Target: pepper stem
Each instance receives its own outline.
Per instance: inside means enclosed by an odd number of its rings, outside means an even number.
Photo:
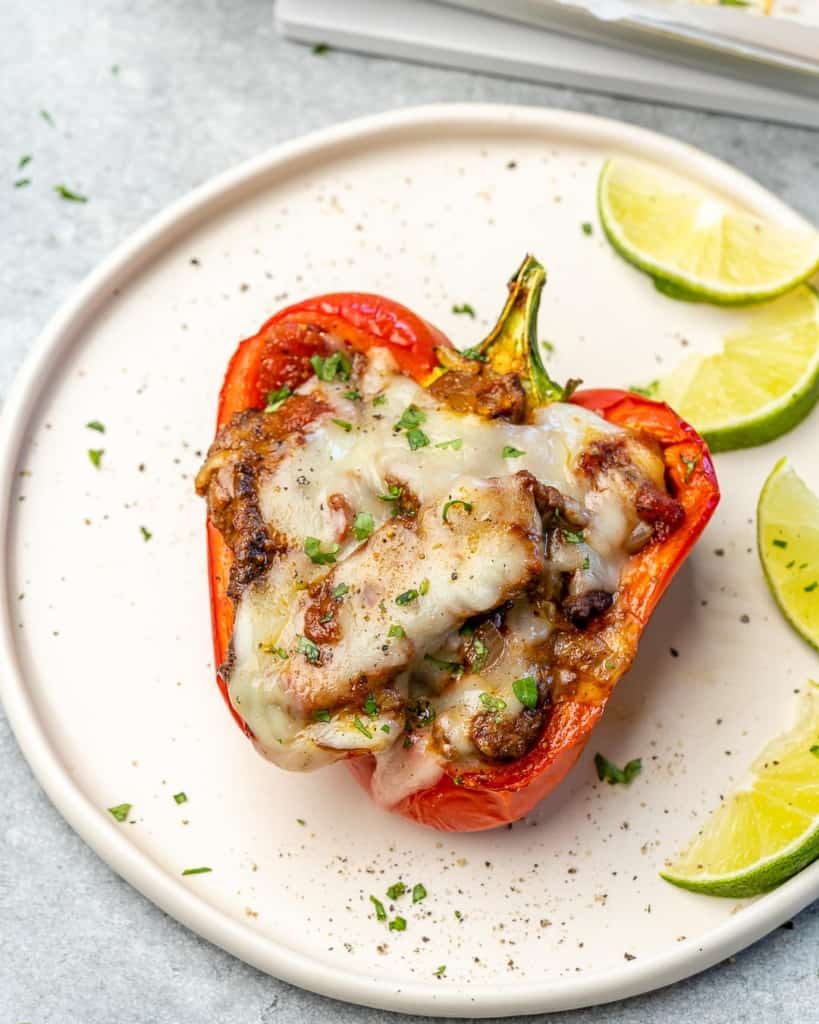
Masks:
[[[497,322],[485,339],[468,353],[469,357],[489,364],[494,371],[500,374],[516,373],[522,382],[531,406],[537,406],[560,400],[565,397],[565,389],[553,381],[545,369],[540,352],[537,335],[537,319],[541,293],[546,280],[545,270],[535,256],[528,254],[508,285],[509,295]]]

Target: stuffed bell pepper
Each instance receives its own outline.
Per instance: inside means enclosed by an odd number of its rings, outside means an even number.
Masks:
[[[491,828],[519,819],[560,782],[577,758],[637,649],[638,640],[658,599],[706,524],[720,497],[706,443],[666,406],[620,390],[578,390],[552,382],[541,359],[535,326],[545,271],[529,256],[511,281],[502,316],[484,341],[459,353],[442,333],[406,308],[376,294],[328,294],[286,308],[240,345],[229,365],[220,398],[216,437],[196,480],[206,501],[214,642],[219,683],[235,718],[261,754],[283,769],[308,772],[344,758],[376,803],[425,825],[458,832]]]

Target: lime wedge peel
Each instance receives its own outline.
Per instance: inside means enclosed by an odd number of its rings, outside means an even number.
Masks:
[[[769,588],[781,611],[793,628],[810,644],[819,650],[819,499],[795,472],[787,458],[782,458],[774,467],[762,488],[757,509],[757,541],[759,556]],[[819,786],[819,759],[816,760],[817,784]]]
[[[629,158],[610,158],[603,166],[598,181],[598,205],[602,225],[609,242],[623,258],[658,281],[662,290],[678,298],[707,301],[718,304],[749,304],[773,298],[808,280],[819,268],[819,234],[812,231],[787,228],[732,207],[713,194],[663,168]]]
[[[691,891],[716,896],[739,898],[755,896],[778,886],[819,857],[819,728],[819,688],[813,683],[800,698],[799,720],[793,730],[771,742],[752,765],[753,779],[751,786],[729,795],[708,818],[688,849],[660,875],[670,883]]]
[[[788,294],[746,312],[737,330],[725,338],[722,352],[709,356],[693,355],[682,361],[671,374],[651,386],[650,393],[671,405],[680,416],[699,430],[714,453],[765,444],[794,428],[809,414],[819,399],[819,296],[811,286],[801,286]]]

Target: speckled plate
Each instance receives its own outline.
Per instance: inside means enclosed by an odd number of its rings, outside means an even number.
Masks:
[[[795,225],[797,216],[741,174],[684,145],[630,126],[571,113],[507,107],[455,106],[402,111],[344,125],[283,146],[219,178],[172,206],[108,259],[46,328],[5,409],[2,431],[3,531],[2,695],[15,732],[37,776],[61,812],[101,857],[152,900],[203,936],[275,976],[342,999],[417,1013],[491,1016],[567,1008],[623,997],[681,979],[750,943],[819,895],[819,862],[767,897],[740,902],[689,895],[662,882],[656,872],[792,714],[793,694],[816,667],[815,656],[789,631],[766,592],[754,549],[753,506],[766,472],[785,451],[812,485],[819,485],[815,416],[785,439],[757,450],[718,457],[724,503],[654,616],[633,669],[616,693],[584,756],[560,790],[529,819],[497,833],[457,836],[426,831],[374,807],[342,766],[309,776],[286,775],[262,761],[231,722],[213,681],[201,504],[191,479],[212,436],[217,390],[233,346],[286,300],[344,288],[385,292],[415,308],[464,344],[476,341],[501,305],[505,280],[526,250],[535,250],[551,274],[541,309],[541,331],[556,347],[550,363],[558,378],[579,374],[590,385],[623,385],[650,378],[691,349],[708,349],[741,314],[666,300],[609,249],[596,222],[594,185],[602,159],[614,153],[636,153],[684,172],[762,214]],[[408,927],[401,934],[376,921],[369,899],[397,880],[426,885],[427,900],[399,902]],[[644,771],[629,789],[599,784],[591,762],[598,749],[617,762],[642,756]],[[134,808],[120,824],[105,808],[126,802]],[[452,304],[473,304],[477,320],[452,315]],[[97,470],[86,450],[105,449]],[[85,427],[92,419],[105,423],[104,436]]]

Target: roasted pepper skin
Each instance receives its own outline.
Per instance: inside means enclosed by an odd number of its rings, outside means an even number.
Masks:
[[[447,769],[436,785],[410,795],[391,809],[423,825],[446,831],[478,831],[505,825],[529,813],[568,773],[603,713],[607,697],[632,660],[640,635],[656,604],[707,523],[719,501],[719,488],[707,445],[697,432],[664,404],[621,390],[596,389],[574,392],[569,401],[600,414],[611,423],[631,429],[657,442],[663,454],[669,491],[682,503],[685,515],[681,526],[664,540],[653,542],[628,560],[618,594],[617,665],[593,699],[567,697],[554,705],[538,743],[523,757],[511,763],[487,766],[473,772]],[[267,392],[287,384],[294,389],[311,375],[310,356],[323,350],[323,331],[343,340],[356,352],[384,346],[391,352],[402,370],[424,386],[434,377],[438,364],[435,348],[452,345],[440,331],[401,305],[383,297],[364,293],[338,293],[312,298],[282,310],[264,324],[257,334],[241,342],[230,362],[219,399],[217,429],[239,411],[264,407]],[[212,620],[216,665],[225,663],[233,625],[233,606],[226,593],[232,555],[217,529],[208,521],[207,528]],[[368,790],[375,763],[370,755],[350,759],[349,766],[359,782]],[[224,678],[217,672],[219,686],[234,718],[249,737],[252,733],[230,703]]]

